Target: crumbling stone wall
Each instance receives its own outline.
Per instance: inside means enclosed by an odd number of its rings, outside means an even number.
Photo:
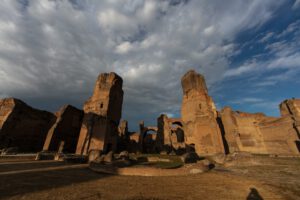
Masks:
[[[45,139],[48,131],[55,121],[56,119],[55,115],[49,112],[36,109],[32,108],[22,101],[17,99],[11,98],[1,99],[0,102],[0,148],[17,147],[19,152],[37,152],[42,150]]]
[[[163,151],[170,152],[173,150],[184,149],[185,147],[185,139],[184,132],[182,124],[182,120],[177,118],[170,118],[169,119],[167,115],[162,114],[157,120],[158,131],[157,132],[157,137],[155,143],[157,151]]]
[[[206,155],[220,153],[224,153],[224,148],[221,133],[218,125],[216,120],[217,116],[216,109],[214,103],[212,99],[208,94],[208,93],[204,77],[192,70],[184,75],[181,80],[183,92],[183,97],[182,104],[181,113],[186,141],[187,145],[193,145],[197,153],[201,155]]]
[[[139,129],[140,127],[139,134],[139,151],[145,153],[155,153],[157,152],[156,147],[156,142],[158,128],[157,127],[147,126],[144,125],[144,121],[141,121],[139,124]],[[150,131],[155,133],[149,133]]]
[[[259,123],[259,128],[263,136],[263,140],[265,144],[267,151],[267,153],[272,154],[282,154],[286,155],[299,154],[299,149],[298,151],[296,142],[300,140],[299,139],[295,130],[293,127],[293,122],[290,118],[286,117],[280,117],[280,118],[268,120],[263,121]]]
[[[91,150],[102,150],[104,151],[117,150],[118,132],[118,127],[121,116],[123,97],[123,93],[122,86],[123,82],[122,78],[115,73],[112,72],[108,74],[104,73],[99,75],[96,83],[92,97],[85,102],[84,107],[84,116],[76,151],[77,154],[87,154]]]
[[[225,137],[228,144],[230,153],[237,151],[244,151],[252,153],[267,154],[285,154],[283,155],[299,154],[299,136],[296,124],[297,124],[296,119],[297,106],[292,100],[285,100],[280,106],[282,117],[268,117],[261,113],[251,114],[252,113],[234,112],[228,107],[226,107],[222,110],[221,115],[222,122],[225,130]],[[294,112],[290,111],[294,109]]]
[[[222,121],[225,131],[225,138],[228,144],[229,148],[229,152],[232,153],[236,151],[245,151],[253,153],[267,153],[265,144],[263,140],[263,136],[258,126],[259,121],[263,118],[265,118],[264,114],[259,113],[253,114],[241,112],[236,112],[232,111],[230,107],[225,107],[221,112],[221,117]]]
[[[300,99],[298,99],[292,98],[294,99],[290,99],[283,101],[280,105],[279,104],[280,110],[282,117],[290,117],[293,121],[294,122],[293,126],[295,129],[298,135],[299,138],[300,136]]]
[[[76,108],[70,105],[66,105],[61,108],[56,114],[57,118],[55,123],[54,124],[48,132],[44,145],[43,150],[46,151],[58,151],[60,146],[63,145],[62,150],[62,152],[67,153],[75,153],[79,135],[79,132],[81,127],[83,116],[83,111]]]
[[[162,151],[169,151],[171,147],[171,128],[169,125],[169,121],[167,115],[161,114],[157,119],[157,128],[158,128],[156,141],[155,144],[156,148],[159,152]]]

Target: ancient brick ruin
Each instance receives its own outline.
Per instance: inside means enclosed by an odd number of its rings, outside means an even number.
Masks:
[[[58,151],[61,147],[61,151],[65,153],[75,153],[79,135],[79,132],[81,127],[83,115],[83,111],[76,108],[70,105],[66,105],[61,108],[57,113],[55,113],[57,118],[55,123],[53,125],[48,132],[43,148],[43,151]]]
[[[175,151],[179,151],[183,149],[185,149],[185,136],[183,128],[183,123],[181,119],[175,118],[169,118],[167,115],[163,114],[157,119],[157,124],[158,128],[156,142],[156,149],[159,151],[164,151],[169,152],[173,150]]]
[[[182,104],[181,113],[186,139],[186,145],[193,145],[195,149],[198,154],[209,154],[224,153],[224,149],[223,147],[221,133],[216,120],[217,116],[216,108],[212,99],[208,94],[208,92],[205,81],[204,77],[192,70],[184,75],[181,80],[183,92],[183,97]]]
[[[291,99],[283,101],[279,106],[281,117],[269,117],[262,113],[247,113],[233,110],[229,107],[225,107],[221,111],[217,111],[212,98],[208,95],[208,90],[203,76],[191,70],[184,75],[181,80],[183,94],[181,112],[181,118],[170,118],[164,113],[157,118],[157,126],[145,126],[144,121],[140,122],[138,132],[129,132],[128,127],[128,122],[124,120],[120,122],[122,110],[123,96],[123,79],[113,72],[100,74],[96,82],[93,94],[85,103],[82,111],[72,106],[64,106],[55,114],[34,109],[17,99],[4,99],[0,101],[0,148],[17,147],[20,152],[55,151],[53,152],[75,153],[79,155],[89,155],[92,151],[94,156],[102,153],[126,151],[130,152],[176,154],[182,154],[186,152],[195,152],[199,155],[228,154],[236,152],[248,152],[258,154],[299,155],[300,147],[300,99]]]
[[[17,147],[18,152],[36,152],[41,150],[43,146],[47,133],[47,132],[55,121],[56,118],[54,114],[48,112],[35,109],[29,106],[22,101],[17,99],[10,98],[0,100],[0,149],[4,148],[13,147]]]
[[[77,154],[88,154],[90,150],[99,150],[107,152],[111,150],[117,151],[118,131],[118,127],[121,116],[123,97],[123,92],[122,87],[123,81],[121,77],[114,73],[105,73],[99,75],[95,85],[94,91],[92,97],[87,100],[84,105],[84,116],[76,151]]]
[[[299,114],[299,100],[290,99],[280,103],[281,117],[268,117],[261,113],[251,114],[250,113],[236,112],[232,111],[229,107],[224,108],[221,113],[221,117],[225,132],[225,137],[228,144],[230,154],[231,152],[238,151],[244,151],[253,153],[276,154],[299,154],[299,125],[297,128],[297,111]]]

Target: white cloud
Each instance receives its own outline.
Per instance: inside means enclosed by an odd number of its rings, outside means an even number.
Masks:
[[[259,42],[263,43],[266,42],[274,36],[274,33],[273,32],[270,32],[266,33],[264,37],[259,40]]]
[[[212,35],[215,31],[215,30],[214,26],[210,26],[204,29],[204,34],[208,36]]]
[[[256,60],[251,60],[253,61],[250,61],[237,68],[230,69],[228,70],[224,73],[224,77],[237,76],[247,73],[257,71],[259,69],[260,63],[257,63]]]
[[[247,97],[243,97],[245,98],[241,98],[234,100],[232,100],[232,103],[237,104],[249,104],[249,103],[251,104],[264,102],[264,99],[259,98]]]
[[[295,1],[292,7],[294,9],[298,9],[300,6],[300,0],[295,0]]]
[[[132,44],[129,42],[127,41],[122,43],[116,47],[116,53],[123,54],[127,53],[128,52],[134,48]]]

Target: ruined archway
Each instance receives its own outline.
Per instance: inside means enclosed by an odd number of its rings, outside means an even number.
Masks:
[[[176,135],[176,141],[171,141],[173,142],[180,143],[184,142],[184,133],[183,126],[181,121],[172,121],[171,124],[171,135],[174,135],[172,134]]]
[[[144,129],[142,133],[141,141],[142,149],[141,149],[143,153],[154,153],[155,151],[155,142],[157,135],[157,127],[144,127]]]

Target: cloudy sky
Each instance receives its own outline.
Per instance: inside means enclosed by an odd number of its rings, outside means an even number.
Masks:
[[[279,116],[278,105],[285,98],[300,97],[300,0],[225,0],[192,0],[52,0],[2,0],[0,6],[0,97],[18,97],[34,107],[51,111],[58,110],[62,104],[71,104],[81,108],[83,103],[91,94],[98,73],[114,71],[123,77],[125,96],[123,107],[123,118],[128,119],[131,129],[136,129],[139,120],[145,120],[147,125],[155,125],[156,119],[161,112],[176,117],[180,116],[180,107],[182,95],[180,77],[191,68],[206,76],[210,94],[220,109],[228,104],[236,110],[252,112],[262,111],[269,115]]]

